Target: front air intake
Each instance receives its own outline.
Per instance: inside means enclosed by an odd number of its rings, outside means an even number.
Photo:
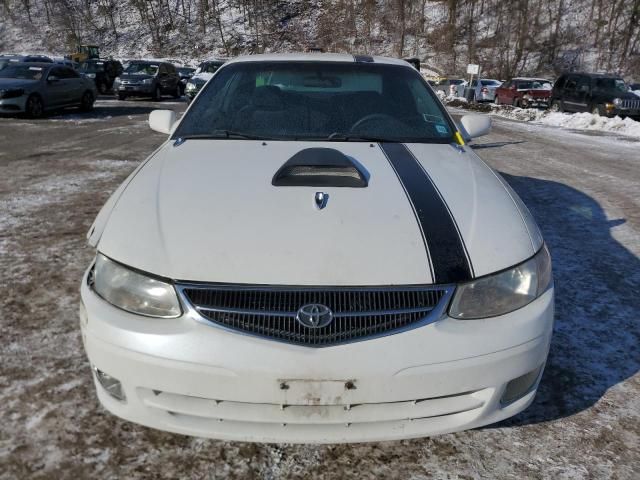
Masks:
[[[336,149],[328,148],[307,148],[296,153],[277,171],[272,180],[272,185],[279,186],[339,187],[363,188],[368,186],[368,180],[363,167]]]

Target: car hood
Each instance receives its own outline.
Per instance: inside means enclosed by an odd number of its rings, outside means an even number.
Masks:
[[[209,81],[209,80],[213,77],[214,73],[204,72],[202,73],[196,74],[191,77],[191,80],[197,80],[205,82]]]
[[[518,89],[519,92],[528,92],[528,93],[536,95],[549,96],[551,95],[551,90],[546,89],[542,88],[534,88],[528,89],[524,88],[526,89]]]
[[[33,86],[38,82],[35,80],[13,79],[7,78],[0,78],[0,88],[1,90],[17,88],[27,88]]]
[[[452,215],[456,231],[443,232],[442,215],[426,216],[407,190],[407,182],[391,163],[396,153],[385,151],[381,145],[365,143],[271,142],[236,140],[188,140],[178,147],[168,141],[118,189],[102,210],[90,232],[90,241],[105,255],[137,269],[178,280],[255,284],[313,285],[383,285],[453,283],[433,269],[446,269],[449,261],[456,263],[460,258],[437,258],[441,249],[460,240],[472,266],[472,276],[480,276],[509,267],[530,257],[542,245],[540,234],[528,211],[501,178],[467,147],[463,149],[447,144],[414,144],[404,147],[431,179],[433,195],[444,200],[440,213]],[[306,147],[333,147],[360,165],[369,175],[367,188],[331,187],[272,186],[272,179],[277,170],[296,153]],[[313,199],[319,190],[329,195],[326,207],[318,210]],[[414,195],[420,195],[421,185],[413,183]],[[439,249],[429,243],[440,235]]]
[[[617,97],[622,99],[625,100],[637,100],[637,94],[633,91],[629,91],[617,96]]]
[[[152,75],[140,74],[124,74],[124,73],[118,76],[122,80],[128,80],[141,81],[146,79],[153,78],[153,76]]]

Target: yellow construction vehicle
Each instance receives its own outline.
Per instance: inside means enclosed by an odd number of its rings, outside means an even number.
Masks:
[[[80,63],[86,60],[94,58],[99,59],[99,47],[95,45],[78,45],[75,52],[67,56],[70,60]]]

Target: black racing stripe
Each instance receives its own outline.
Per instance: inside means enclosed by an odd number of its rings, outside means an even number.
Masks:
[[[467,281],[473,278],[472,270],[462,238],[451,214],[433,182],[426,172],[405,145],[398,143],[381,143],[380,146],[396,172],[413,206],[416,217],[425,238],[431,263],[433,267],[435,283],[455,283]]]

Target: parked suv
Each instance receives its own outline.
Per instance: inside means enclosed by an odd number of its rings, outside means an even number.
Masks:
[[[622,78],[618,76],[606,74],[571,73],[562,75],[556,82],[553,88],[551,98],[551,110],[555,111],[578,112],[590,112],[597,115],[612,117],[617,115],[623,117],[631,117],[640,120],[640,98],[630,91]]]
[[[152,61],[131,61],[121,75],[115,79],[113,86],[116,95],[119,100],[123,100],[129,96],[137,96],[150,97],[155,100],[159,100],[163,94],[169,94],[175,98],[181,97],[180,77],[174,65],[166,62]]]
[[[123,66],[119,61],[113,60],[107,60],[91,59],[82,63],[79,70],[83,77],[93,80],[95,83],[98,91],[102,94],[104,94],[112,88],[115,80],[119,75],[123,73]]]

